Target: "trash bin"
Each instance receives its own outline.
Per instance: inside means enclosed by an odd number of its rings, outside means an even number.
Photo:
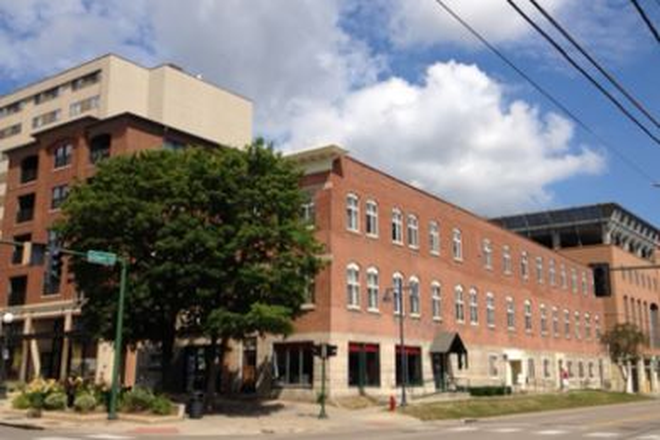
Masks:
[[[190,397],[188,403],[188,414],[191,419],[201,419],[204,414],[204,392],[193,392]]]

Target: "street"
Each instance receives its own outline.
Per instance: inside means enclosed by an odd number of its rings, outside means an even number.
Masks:
[[[296,438],[303,439],[328,440],[346,438],[376,438],[380,440],[449,438],[463,440],[480,439],[486,437],[508,439],[550,438],[577,439],[610,438],[615,439],[660,440],[660,401],[655,400],[650,402],[592,408],[501,417],[467,423],[456,421],[418,423],[402,425],[385,421],[357,426],[353,425],[323,433],[305,433],[295,434]],[[85,431],[69,432],[54,430],[33,431],[0,426],[0,440],[131,440],[157,437],[161,440],[174,440],[186,438],[182,435],[126,433],[115,432],[111,433]],[[207,439],[221,437],[228,438],[257,439],[265,436],[224,436],[220,425],[216,436],[186,437],[191,438]],[[267,434],[268,439],[280,439],[291,438],[294,434]]]

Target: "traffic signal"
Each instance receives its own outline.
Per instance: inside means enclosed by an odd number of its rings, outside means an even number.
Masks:
[[[58,244],[54,242],[49,242],[47,248],[46,271],[45,270],[44,288],[46,293],[57,293],[59,290],[62,271],[62,263],[63,265],[61,249]]]
[[[337,345],[329,345],[328,343],[327,347],[326,356],[328,357],[332,357],[337,355]]]
[[[610,267],[608,263],[594,263],[589,265],[592,268],[594,285],[594,292],[596,297],[606,297],[611,296]]]
[[[312,350],[313,356],[317,357],[321,357],[322,351],[321,345],[319,344],[314,344],[312,348]]]

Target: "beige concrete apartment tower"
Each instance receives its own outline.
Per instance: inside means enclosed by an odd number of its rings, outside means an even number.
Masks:
[[[121,114],[129,113],[218,144],[236,147],[241,147],[250,142],[252,137],[252,101],[218,87],[171,64],[164,64],[148,69],[118,56],[109,54],[56,74],[0,97],[0,153],[33,142],[35,133],[84,117],[94,117],[101,120]],[[7,163],[4,155],[0,162],[0,220],[3,214]]]

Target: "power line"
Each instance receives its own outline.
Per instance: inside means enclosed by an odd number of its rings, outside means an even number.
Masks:
[[[660,146],[660,139],[655,135],[622,105],[618,100],[571,57],[556,41],[542,29],[523,11],[511,0],[507,0],[507,3],[523,18],[559,52],[568,62],[584,76],[625,115],[657,144]]]
[[[454,19],[459,23],[506,64],[520,76],[528,82],[535,89],[572,120],[601,144],[610,150],[634,171],[651,183],[656,182],[657,179],[652,177],[639,165],[627,157],[615,147],[611,144],[603,139],[596,133],[584,122],[557,99],[555,98],[539,84],[511,61],[499,50],[485,39],[482,35],[441,0],[436,0],[436,3],[441,7]]]
[[[653,115],[648,112],[644,106],[635,98],[615,79],[613,75],[603,68],[557,21],[535,0],[528,0],[562,35],[574,45],[581,54],[595,66],[598,71],[602,74],[641,112],[650,120],[651,120],[656,127],[660,128],[660,123],[655,119]]]
[[[660,43],[660,35],[646,14],[643,8],[639,4],[637,0],[630,0],[633,5],[651,32],[654,36],[657,42]]]

